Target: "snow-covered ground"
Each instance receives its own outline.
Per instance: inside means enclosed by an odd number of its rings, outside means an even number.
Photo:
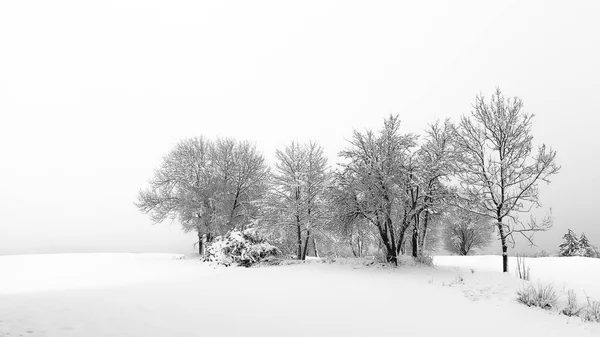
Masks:
[[[536,283],[549,284],[553,284],[559,293],[574,289],[583,302],[587,294],[591,300],[600,301],[600,259],[595,259],[580,257],[565,257],[561,258],[553,257],[544,257],[540,258],[524,258],[524,262],[530,271],[530,281]],[[492,277],[497,272],[501,271],[502,267],[502,256],[471,256],[467,257],[447,256],[438,256],[434,258],[434,263],[438,266],[451,267],[455,267],[467,272],[471,269],[482,272],[491,272]],[[509,273],[516,276],[517,261],[515,257],[509,257]]]
[[[404,266],[396,269],[377,265],[365,266],[351,259],[331,264],[316,260],[301,264],[254,268],[217,267],[171,254],[58,254],[47,255],[0,256],[0,336],[120,336],[375,336],[380,334],[412,336],[600,336],[600,323],[584,323],[578,318],[567,318],[556,313],[526,307],[515,302],[515,290],[523,283],[513,276],[496,272],[501,263],[499,256],[465,257],[435,257],[437,268]],[[580,258],[541,258],[528,260],[533,279],[554,283],[560,292],[563,286],[583,291],[592,296],[600,295],[600,260]]]

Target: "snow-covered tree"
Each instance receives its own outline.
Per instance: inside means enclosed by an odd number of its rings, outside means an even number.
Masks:
[[[232,228],[244,229],[251,221],[259,217],[261,211],[259,203],[264,196],[268,187],[267,181],[269,169],[265,159],[253,143],[246,141],[240,141],[230,138],[220,138],[215,141],[211,148],[212,173],[215,179],[215,183],[219,186],[217,201],[221,210],[220,214],[223,225],[228,230]]]
[[[298,259],[305,259],[310,242],[316,252],[316,241],[317,229],[323,226],[328,217],[327,190],[329,186],[330,176],[328,172],[327,160],[320,145],[312,142],[303,145],[293,142],[283,150],[277,150],[275,168],[272,178],[267,207],[270,211],[269,220],[275,228],[273,230],[281,234],[295,237],[296,255]]]
[[[430,228],[431,220],[434,216],[439,216],[446,207],[448,199],[452,194],[448,186],[450,178],[454,172],[456,157],[456,151],[453,140],[454,128],[448,119],[442,123],[438,121],[430,125],[425,134],[424,142],[416,152],[417,169],[413,174],[414,180],[417,184],[410,189],[410,199],[416,204],[412,222],[413,232],[411,244],[413,257],[422,256]]]
[[[455,208],[445,212],[444,217],[446,224],[444,232],[444,245],[447,251],[460,255],[468,255],[474,249],[482,249],[489,245],[491,241],[493,233],[489,218],[466,211],[459,208]]]
[[[578,255],[580,248],[580,243],[575,233],[570,229],[569,229],[567,233],[563,237],[563,242],[559,246],[559,256],[574,256]]]
[[[590,243],[585,234],[586,233],[582,233],[579,239],[579,248],[576,254],[576,255],[586,257],[596,257],[596,252],[592,245]]]
[[[411,151],[416,145],[416,136],[411,134],[401,134],[399,130],[400,122],[398,116],[390,116],[384,123],[383,129],[377,133],[370,130],[364,132],[354,131],[349,147],[340,153],[341,157],[346,160],[336,178],[336,184],[342,192],[336,202],[336,206],[346,210],[349,217],[355,217],[363,219],[377,230],[388,262],[397,263],[397,257],[402,246],[404,236],[413,216],[414,207],[407,208],[403,205],[410,204],[406,199],[406,192],[407,182],[411,180],[409,176]]]
[[[546,216],[540,223],[533,218],[526,222],[520,220],[517,214],[529,212],[533,207],[540,207],[538,183],[543,182],[549,183],[552,175],[558,173],[559,169],[555,162],[556,152],[542,144],[536,152],[532,154],[532,136],[531,131],[533,115],[523,112],[523,104],[520,98],[505,98],[499,89],[493,94],[490,104],[486,103],[482,95],[478,95],[470,116],[463,116],[456,134],[457,146],[461,154],[459,164],[460,198],[457,198],[457,205],[474,213],[488,217],[496,221],[499,239],[502,247],[503,263],[503,271],[508,273],[508,242],[514,243],[513,234],[520,234],[533,245],[533,233],[549,229],[552,224],[551,215]]]
[[[256,203],[263,197],[268,167],[262,155],[258,152],[253,144],[229,139],[220,139],[214,142],[202,137],[181,140],[163,159],[161,166],[155,170],[153,178],[149,180],[149,187],[139,192],[136,205],[141,212],[149,215],[153,222],[158,223],[170,219],[178,221],[185,232],[196,231],[199,239],[198,246],[200,254],[204,254],[203,243],[211,241],[215,236],[224,234],[235,227],[244,228],[256,215],[257,210]]]
[[[355,212],[352,211],[352,204],[345,201],[348,196],[348,191],[339,183],[343,180],[339,178],[340,172],[335,172],[332,186],[329,191],[330,197],[332,201],[332,220],[326,228],[327,232],[331,234],[332,239],[348,247],[353,257],[361,257],[369,253],[370,250],[375,250],[379,241],[379,234],[368,224],[366,219]]]

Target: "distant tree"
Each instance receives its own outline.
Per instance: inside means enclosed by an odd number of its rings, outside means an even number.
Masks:
[[[580,243],[575,234],[570,228],[567,233],[563,237],[563,242],[559,246],[559,256],[576,256],[580,249]]]
[[[316,250],[315,231],[327,221],[328,214],[327,197],[327,189],[329,185],[330,176],[328,172],[327,161],[321,146],[312,142],[303,145],[293,142],[283,150],[277,150],[275,169],[273,173],[269,199],[270,219],[277,227],[286,229],[281,234],[289,233],[293,230],[296,241],[296,255],[298,259],[306,259],[309,244],[312,240],[313,250]]]
[[[446,222],[444,237],[444,243],[446,250],[458,255],[468,255],[474,249],[482,249],[488,246],[492,239],[492,229],[489,218],[460,209],[453,209],[445,213],[444,219]]]
[[[525,223],[518,218],[518,213],[527,213],[534,207],[539,207],[539,197],[538,182],[550,183],[550,177],[559,172],[559,167],[555,163],[556,152],[542,145],[532,154],[532,136],[531,131],[533,115],[522,112],[523,104],[520,98],[505,98],[498,88],[493,95],[490,104],[486,103],[483,96],[478,95],[470,117],[462,117],[456,135],[457,147],[461,154],[459,162],[460,197],[456,203],[459,207],[492,219],[496,222],[503,258],[503,271],[508,273],[508,242],[514,243],[513,233],[520,234],[533,245],[533,233],[550,229],[552,222],[551,215],[546,216],[540,223],[533,218]]]
[[[160,223],[167,219],[178,221],[185,232],[196,231],[198,236],[198,248],[200,254],[204,254],[203,242],[211,242],[215,236],[224,234],[234,228],[243,228],[250,222],[257,211],[255,205],[258,199],[263,198],[265,178],[268,172],[268,168],[262,156],[252,144],[228,139],[219,140],[212,142],[202,137],[181,140],[163,159],[163,163],[154,173],[154,177],[149,180],[149,187],[140,191],[136,205],[141,212],[148,214],[154,223]]]
[[[596,252],[594,248],[590,243],[586,236],[585,237],[585,233],[582,233],[579,239],[579,248],[576,255],[586,257],[596,257]]]

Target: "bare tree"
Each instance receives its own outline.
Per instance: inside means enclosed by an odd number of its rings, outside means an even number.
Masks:
[[[463,116],[456,134],[457,146],[462,156],[459,161],[459,172],[461,197],[457,199],[457,205],[474,213],[491,218],[496,221],[503,254],[503,271],[508,272],[508,241],[514,244],[514,233],[522,234],[532,245],[534,232],[547,230],[552,225],[550,216],[545,217],[540,223],[531,218],[527,223],[519,220],[518,213],[528,213],[533,207],[540,207],[538,183],[543,182],[549,183],[551,176],[559,171],[559,167],[555,163],[556,152],[542,144],[533,155],[531,128],[533,115],[524,113],[521,98],[505,98],[498,88],[488,105],[482,95],[478,95],[470,117]]]
[[[412,224],[413,231],[411,244],[413,257],[422,256],[427,238],[431,218],[440,213],[447,205],[447,199],[453,195],[447,186],[454,171],[456,158],[456,151],[453,139],[454,127],[447,118],[443,123],[439,121],[429,125],[424,138],[424,142],[415,154],[415,162],[414,169],[411,175],[410,194],[411,206],[414,210]]]
[[[221,206],[223,211],[221,221],[225,223],[226,227],[242,229],[248,225],[252,219],[256,219],[260,212],[258,201],[264,197],[267,189],[267,180],[269,169],[264,158],[253,143],[246,141],[237,141],[231,138],[223,138],[216,141],[212,147],[211,155],[213,172],[220,186],[219,190]]]
[[[416,136],[409,134],[399,134],[400,121],[398,116],[391,116],[383,122],[385,127],[377,134],[369,130],[363,133],[355,131],[348,148],[339,154],[350,162],[343,165],[343,172],[339,174],[337,183],[344,191],[344,198],[337,201],[343,203],[350,216],[362,217],[377,228],[383,245],[386,251],[386,261],[397,264],[397,257],[400,252],[402,240],[411,218],[413,208],[408,209],[403,207],[406,203],[403,198],[406,185],[411,150],[416,144]]]
[[[256,149],[254,145],[248,142],[239,142],[233,139],[219,139],[215,143],[201,137],[181,140],[164,158],[161,167],[155,171],[154,176],[149,182],[150,187],[139,192],[137,206],[142,212],[148,214],[155,223],[159,223],[168,218],[180,222],[184,231],[196,231],[198,235],[199,254],[203,254],[203,243],[234,228],[243,228],[255,217],[258,210],[256,204],[264,195],[266,188],[266,179],[268,168],[263,157]]]
[[[446,224],[444,236],[444,245],[447,251],[460,255],[468,255],[474,248],[482,249],[490,244],[493,233],[489,218],[458,208],[448,210],[444,215],[444,220]]]
[[[366,219],[352,210],[353,203],[345,201],[349,197],[348,192],[344,187],[339,185],[342,180],[340,171],[334,174],[334,181],[329,191],[332,205],[332,220],[327,229],[330,232],[342,242],[349,246],[351,252],[354,257],[361,257],[368,252],[369,248],[375,245],[380,241],[379,234],[371,227]]]
[[[139,192],[136,206],[144,213],[148,214],[154,223],[159,223],[168,218],[179,221],[185,232],[196,231],[198,235],[199,254],[203,253],[203,239],[205,235],[211,236],[215,231],[212,225],[216,212],[214,203],[217,187],[212,179],[210,167],[211,163],[210,159],[211,143],[202,137],[181,140],[163,159],[163,163],[154,173],[154,177],[149,180],[150,187]]]
[[[275,167],[269,201],[270,205],[272,222],[277,226],[281,226],[294,229],[296,240],[296,253],[298,259],[305,259],[309,244],[314,237],[314,231],[325,223],[327,215],[327,203],[326,192],[328,187],[329,177],[327,170],[327,160],[324,155],[322,147],[312,142],[302,145],[293,142],[283,150],[277,150],[276,155],[277,160]],[[316,240],[313,240],[313,248],[316,249]]]

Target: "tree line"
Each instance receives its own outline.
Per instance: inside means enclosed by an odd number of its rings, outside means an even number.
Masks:
[[[276,152],[272,167],[253,143],[227,138],[211,140],[201,136],[180,141],[166,156],[149,181],[149,186],[139,192],[136,206],[156,223],[171,219],[180,223],[184,231],[197,233],[199,253],[203,253],[208,242],[234,229],[254,228],[285,253],[304,260],[308,254],[330,253],[349,254],[356,256],[378,252],[390,263],[396,263],[401,254],[422,258],[442,236],[445,247],[462,254],[489,244],[492,231],[498,237],[503,253],[503,271],[508,271],[508,244],[514,245],[514,234],[521,235],[533,245],[533,234],[551,228],[552,220],[550,214],[539,221],[530,217],[524,221],[520,215],[540,206],[538,185],[560,171],[555,162],[556,152],[544,144],[533,150],[531,129],[533,115],[524,112],[521,98],[506,98],[498,88],[488,102],[478,94],[470,112],[454,124],[449,119],[432,122],[421,135],[401,131],[400,116],[387,117],[379,130],[355,130],[345,149],[339,153],[340,164],[334,168],[329,165],[322,146],[312,141],[304,144],[293,142]]]

